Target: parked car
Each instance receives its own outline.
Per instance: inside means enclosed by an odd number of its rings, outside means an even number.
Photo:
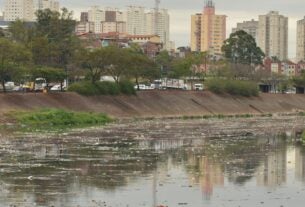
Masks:
[[[137,89],[142,90],[153,90],[154,88],[154,87],[150,85],[150,86],[143,84],[139,84],[139,88],[138,85],[135,85],[134,88],[135,90],[139,90]]]
[[[5,86],[6,91],[13,91],[13,90],[15,86],[14,82],[7,82],[6,81]],[[3,87],[1,83],[0,85],[0,89],[2,92],[3,88]]]
[[[194,90],[199,91],[205,90],[204,89],[203,84],[194,84]]]
[[[52,86],[50,90],[53,91],[61,91],[61,85],[59,84],[54,85],[53,88]],[[62,89],[65,90],[65,89],[64,85]]]

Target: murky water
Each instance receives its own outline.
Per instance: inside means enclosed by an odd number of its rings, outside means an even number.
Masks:
[[[206,206],[219,207],[223,206],[228,207],[234,206],[255,207],[260,206],[275,207],[288,206],[299,207],[304,206],[305,198],[305,147],[296,141],[296,135],[305,125],[305,119],[288,117],[276,119],[269,118],[238,120],[174,120],[142,121],[116,124],[102,129],[94,129],[63,135],[44,135],[38,136],[24,135],[13,138],[4,137],[0,138],[0,206],[62,206],[67,207],[72,206],[143,207],[164,206],[175,207],[184,206],[199,207]]]

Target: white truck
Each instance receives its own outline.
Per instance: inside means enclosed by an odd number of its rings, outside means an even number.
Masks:
[[[187,85],[186,85],[184,80],[180,79],[176,79],[163,78],[163,79],[154,81],[154,85],[155,89],[172,89],[183,90],[187,90]]]

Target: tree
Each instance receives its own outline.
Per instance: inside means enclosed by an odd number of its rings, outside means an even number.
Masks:
[[[5,37],[5,33],[3,29],[1,27],[0,30],[0,38],[1,38]]]
[[[302,70],[301,76],[297,77],[294,77],[292,80],[294,86],[297,87],[305,88],[305,72],[303,71]]]
[[[10,37],[12,40],[30,47],[30,45],[29,45],[33,37],[34,33],[34,28],[27,23],[23,21],[19,20],[15,20],[17,21],[10,23],[8,31],[9,31],[10,35]]]
[[[146,78],[150,80],[154,79],[159,76],[159,71],[155,66],[154,62],[145,55],[142,53],[134,51],[128,51],[130,52],[129,57],[129,63],[127,66],[127,68],[126,75],[131,76],[135,79],[136,84],[138,87],[138,91],[139,89],[139,79],[142,78]]]
[[[39,10],[36,13],[37,18],[36,29],[37,31],[39,36],[45,36],[49,39],[56,42],[60,42],[63,38],[67,38],[69,37],[74,33],[76,22],[73,18],[73,12],[69,11],[65,8],[62,8],[61,13],[54,11],[49,10],[51,9]]]
[[[17,76],[16,74],[22,70],[19,69],[23,66],[20,66],[27,63],[31,61],[31,53],[23,46],[17,43],[12,42],[8,39],[0,38],[0,81],[2,85],[3,91],[6,92],[5,83],[6,81],[14,79],[13,78],[13,76]]]
[[[179,78],[185,76],[190,76],[188,77],[195,76],[201,76],[204,72],[201,67],[205,62],[207,58],[207,54],[205,53],[190,53],[192,54],[188,54],[185,58],[179,58],[174,60],[172,65],[173,69],[171,72],[173,72],[169,75],[176,78]]]
[[[94,84],[99,80],[102,75],[102,74],[106,73],[107,67],[109,65],[109,61],[108,57],[106,53],[106,49],[104,48],[101,48],[93,50],[88,50],[84,49],[80,51],[79,52],[77,56],[78,58],[78,62],[79,66],[85,70],[91,82]]]
[[[164,50],[165,51],[161,51],[156,57],[156,61],[155,61],[159,68],[160,68],[161,72],[166,74],[167,73],[171,70],[171,67],[173,59],[169,54],[168,51]]]
[[[127,67],[130,63],[130,50],[129,50],[125,48],[119,48],[118,46],[112,45],[113,46],[106,47],[105,50],[105,56],[108,61],[107,72],[107,74],[111,75],[117,84],[119,84],[119,83],[121,76],[125,75],[128,67]]]
[[[197,78],[204,79],[205,71],[202,67],[206,62],[208,57],[206,53],[190,53],[184,58],[180,58],[173,61],[173,69],[169,75],[170,77],[177,78],[186,77],[190,79],[191,81],[191,85],[193,88],[193,82],[195,78]]]
[[[248,64],[261,64],[264,57],[265,56],[261,49],[257,46],[254,38],[249,34],[244,31],[241,30],[231,34],[229,38],[225,41],[222,50],[224,52],[224,56],[228,59],[235,63]]]
[[[31,70],[31,75],[34,81],[37,78],[43,78],[45,79],[47,84],[47,89],[49,85],[49,83],[54,82],[60,82],[61,86],[61,91],[63,87],[63,83],[66,77],[66,76],[65,72],[57,68],[48,67],[42,66],[44,67],[38,67]]]
[[[80,50],[80,44],[79,40],[74,33],[76,22],[73,18],[73,13],[69,11],[64,7],[61,12],[54,12],[49,9],[41,10],[36,11],[37,21],[35,25],[35,32],[36,36],[32,44],[32,49],[34,56],[34,60],[36,64],[64,69],[67,74],[68,70],[68,66],[71,62],[77,51]]]

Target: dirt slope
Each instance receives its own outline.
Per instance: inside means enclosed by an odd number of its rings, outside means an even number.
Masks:
[[[140,92],[135,96],[109,96],[85,97],[72,93],[36,94],[0,94],[0,113],[3,113],[14,110],[29,110],[39,108],[60,108],[81,111],[103,112],[115,117],[119,117],[170,116],[197,115],[226,114],[241,114],[252,113],[256,114],[263,113],[290,112],[294,112],[300,110],[305,111],[305,95],[275,94],[262,94],[258,97],[247,98],[243,97],[235,97],[227,95],[216,95],[209,92],[196,92],[174,91],[149,91],[147,92]]]

